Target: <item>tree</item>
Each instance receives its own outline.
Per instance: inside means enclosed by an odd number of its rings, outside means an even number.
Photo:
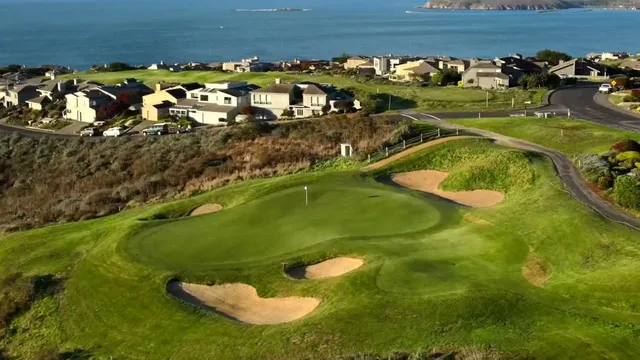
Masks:
[[[571,56],[566,53],[561,52],[548,49],[544,49],[537,52],[536,54],[536,58],[541,61],[547,61],[551,66],[558,65],[562,61],[566,61],[571,60]]]
[[[333,62],[340,63],[344,63],[348,60],[347,59],[351,57],[349,53],[343,52],[340,56],[334,57],[330,60]]]
[[[293,117],[293,111],[289,109],[284,109],[280,117],[283,118],[289,118],[289,119]]]
[[[445,86],[451,84],[457,84],[461,79],[461,74],[455,69],[443,69],[437,72],[431,76],[431,81],[432,85],[439,86]]]
[[[560,85],[561,81],[560,77],[554,74],[530,74],[524,76],[520,78],[519,82],[520,86],[524,89],[537,88],[547,88],[552,89],[557,87]]]
[[[335,107],[343,112],[350,112],[354,107],[354,102],[349,100],[339,100],[341,101],[336,101],[334,105]]]
[[[321,110],[322,110],[323,115],[324,115],[328,114],[331,110],[331,105],[327,103],[327,104],[324,105]]]

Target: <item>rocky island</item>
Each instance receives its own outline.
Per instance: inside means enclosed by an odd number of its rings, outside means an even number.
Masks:
[[[453,9],[492,10],[550,10],[576,8],[583,7],[572,2],[561,0],[432,0],[423,5],[423,8],[432,9]]]

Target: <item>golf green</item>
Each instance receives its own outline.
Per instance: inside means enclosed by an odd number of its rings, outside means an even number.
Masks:
[[[160,267],[175,268],[241,263],[275,257],[302,249],[322,242],[350,238],[364,238],[414,232],[429,229],[440,222],[442,215],[439,210],[423,198],[395,189],[369,184],[355,177],[336,184],[335,177],[329,176],[308,183],[308,206],[303,186],[285,189],[236,207],[213,214],[189,217],[173,221],[162,221],[136,235],[127,241],[126,248],[137,259]],[[456,216],[456,208],[449,206],[451,216]],[[447,205],[440,205],[441,210]]]

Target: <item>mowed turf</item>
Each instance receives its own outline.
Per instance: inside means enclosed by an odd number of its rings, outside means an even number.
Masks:
[[[542,359],[634,359],[640,351],[640,281],[636,275],[640,269],[638,233],[608,221],[568,196],[556,176],[550,161],[539,156],[501,147],[484,140],[459,140],[424,149],[372,174],[325,172],[251,181],[180,201],[137,209],[102,219],[7,235],[0,242],[0,269],[3,274],[16,271],[32,274],[60,273],[67,279],[60,295],[37,301],[31,309],[14,321],[12,335],[0,343],[8,355],[30,359],[42,347],[54,347],[62,351],[83,350],[101,358],[128,359],[334,359],[344,355],[374,354],[387,355],[394,351],[414,352],[434,349],[469,349],[477,354],[490,353]],[[249,326],[177,301],[166,293],[165,282],[174,277],[197,283],[243,282],[255,287],[262,297],[308,296],[322,299],[318,309],[298,321],[272,326]],[[380,183],[376,177],[420,168],[450,171],[446,186],[451,191],[481,187],[505,192],[505,201],[491,208],[469,209],[420,193]],[[295,280],[285,276],[282,265],[316,261],[335,256],[353,256],[365,259],[364,266],[346,275],[325,280]],[[552,277],[540,287],[530,284],[521,273],[531,251],[549,268]],[[222,203],[224,211],[199,217],[164,220],[140,220],[185,214],[202,203]],[[309,185],[309,206],[305,206],[303,185]]]
[[[307,184],[309,192],[309,202],[307,206],[304,188],[299,186],[277,192],[236,208],[214,214],[198,216],[167,223],[162,222],[138,234],[127,241],[127,250],[137,257],[159,267],[179,268],[197,268],[214,265],[239,263],[258,260],[295,251],[325,241],[349,237],[362,237],[381,236],[412,232],[429,228],[440,221],[441,214],[436,209],[417,197],[364,184],[361,180],[354,177],[339,182],[326,179],[311,181]]]

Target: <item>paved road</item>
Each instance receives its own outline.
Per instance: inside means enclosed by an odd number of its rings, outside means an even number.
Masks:
[[[570,109],[572,117],[585,120],[599,124],[629,131],[640,132],[640,117],[629,113],[621,109],[616,109],[614,105],[609,105],[608,100],[605,95],[598,94],[598,88],[599,84],[586,84],[560,90],[553,93],[550,98],[550,103]]]
[[[429,123],[440,127],[449,128],[460,128],[472,133],[496,140],[497,143],[507,146],[540,153],[549,157],[553,162],[557,170],[559,176],[564,184],[567,191],[576,199],[605,217],[611,220],[625,225],[636,230],[640,231],[640,220],[620,210],[602,198],[591,190],[583,180],[579,171],[568,157],[557,151],[529,142],[509,137],[496,133],[484,130],[462,127],[447,122],[432,115],[422,114],[415,114],[411,115],[405,114],[405,116]]]

